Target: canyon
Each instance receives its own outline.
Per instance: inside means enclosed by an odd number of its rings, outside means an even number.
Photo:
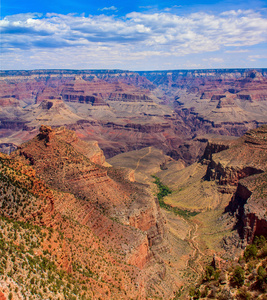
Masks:
[[[267,237],[266,184],[266,165],[267,158],[266,143],[267,137],[266,124],[250,131],[240,138],[215,136],[209,137],[206,148],[200,160],[186,167],[182,160],[176,161],[157,149],[152,147],[120,154],[108,160],[109,163],[115,166],[134,170],[135,180],[141,182],[153,184],[155,176],[160,180],[162,185],[170,188],[171,193],[164,196],[164,202],[160,202],[166,217],[168,230],[173,234],[177,234],[177,227],[182,229],[184,225],[174,223],[181,218],[185,221],[189,229],[186,238],[193,252],[188,265],[192,267],[190,277],[197,276],[196,286],[203,278],[208,259],[212,266],[212,257],[216,257],[216,262],[222,262],[223,269],[217,268],[217,272],[224,272],[234,266],[236,262],[242,258],[242,254],[248,245],[252,243],[260,236]],[[233,294],[230,298],[234,299],[239,295],[239,291],[232,289]],[[223,287],[217,291],[217,298],[223,291]],[[183,239],[182,234],[178,233],[178,238]],[[181,299],[190,299],[185,296],[181,295]],[[206,295],[198,298],[206,299]],[[232,276],[231,271],[228,276]]]
[[[267,69],[238,69],[234,70],[192,70],[137,72],[114,70],[63,70],[1,71],[0,104],[0,176],[1,237],[0,248],[3,258],[0,262],[1,281],[0,296],[6,300],[10,293],[17,299],[23,299],[32,295],[33,299],[42,299],[41,293],[53,299],[131,299],[189,299],[189,289],[200,281],[206,266],[214,255],[221,261],[235,261],[258,236],[267,236],[266,202],[267,120]],[[42,277],[38,275],[38,265],[43,266]],[[13,254],[6,258],[6,252]]]
[[[247,130],[255,128],[266,122],[267,76],[266,69],[251,70],[247,69],[236,70],[200,70],[135,72],[115,70],[47,70],[25,71],[1,71],[0,102],[1,106],[0,117],[0,143],[4,145],[10,143],[16,146],[36,135],[41,125],[56,126],[65,126],[69,129],[76,131],[80,138],[86,141],[91,140],[97,140],[107,159],[121,153],[154,146],[175,159],[183,159],[186,164],[190,164],[200,158],[206,146],[205,135],[242,136]]]

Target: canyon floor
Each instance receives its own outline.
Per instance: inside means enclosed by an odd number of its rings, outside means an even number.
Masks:
[[[207,182],[203,180],[208,166],[197,162],[185,169],[184,163],[180,161],[175,161],[156,148],[149,147],[140,150],[127,152],[116,156],[108,160],[111,165],[124,168],[131,169],[130,174],[136,181],[145,182],[150,185],[156,195],[157,191],[152,175],[158,177],[166,186],[170,187],[172,193],[164,197],[164,202],[168,205],[161,208],[166,219],[167,239],[173,255],[171,256],[166,253],[164,259],[166,264],[174,267],[175,273],[181,283],[179,295],[179,299],[187,299],[190,287],[196,285],[203,276],[206,265],[210,263],[214,254],[220,256],[227,257],[222,241],[226,237],[232,235],[235,219],[228,216],[224,218],[222,217],[226,207],[230,202],[232,195],[219,193],[215,182]],[[241,254],[241,249],[237,249],[234,253],[229,254],[229,259],[233,259]]]
[[[266,188],[265,172],[267,159],[266,146],[266,126],[258,129],[249,131],[245,136],[239,139],[226,139],[220,140],[216,138],[210,140],[203,156],[199,161],[187,167],[180,161],[174,161],[159,150],[151,147],[118,155],[107,161],[116,167],[131,168],[131,178],[141,182],[146,182],[154,188],[156,177],[163,186],[170,188],[171,192],[166,195],[160,203],[167,221],[168,235],[168,240],[173,249],[177,249],[177,245],[183,245],[186,256],[181,257],[178,264],[169,259],[169,265],[174,264],[176,269],[182,274],[182,278],[187,278],[186,290],[181,289],[180,298],[188,297],[188,289],[203,280],[205,268],[212,263],[212,258],[217,257],[218,261],[230,262],[239,260],[242,253],[247,243],[251,243],[256,236],[266,236]],[[249,204],[251,197],[251,192],[240,192],[243,181],[258,180],[250,185],[250,191],[261,190],[261,196],[252,197],[257,203]],[[258,298],[263,293],[256,293]],[[247,189],[249,185],[245,185]]]

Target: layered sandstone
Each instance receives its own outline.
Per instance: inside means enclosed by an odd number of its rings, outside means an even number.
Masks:
[[[141,75],[145,76],[162,89],[164,89],[169,98],[169,102],[174,103],[176,112],[181,116],[186,109],[191,119],[194,119],[205,133],[212,133],[241,136],[248,130],[256,127],[266,122],[266,112],[267,90],[266,70],[238,70],[212,70],[182,71],[142,72]],[[183,120],[187,121],[188,117]]]
[[[37,177],[35,171],[30,167],[1,154],[0,161],[1,177],[0,184],[2,192],[0,196],[1,210],[1,218],[6,217],[16,222],[16,230],[20,230],[20,226],[27,228],[35,228],[34,225],[38,225],[42,238],[40,242],[35,245],[34,252],[28,254],[28,261],[36,252],[38,256],[46,255],[46,264],[48,261],[46,251],[50,256],[57,267],[75,277],[80,284],[86,279],[86,286],[87,296],[97,295],[101,297],[108,294],[118,298],[127,299],[131,295],[142,296],[143,290],[136,290],[135,285],[143,282],[141,271],[147,261],[148,242],[145,234],[132,228],[124,226],[103,215],[99,210],[91,206],[87,201],[83,201],[70,194],[63,193],[59,191],[52,190]],[[16,266],[16,273],[24,278],[27,268],[21,269]],[[24,234],[18,240],[10,241],[18,246],[22,243]],[[32,236],[33,241],[38,241],[38,233]],[[81,268],[89,271],[80,273],[77,264]],[[8,278],[18,279],[16,275],[9,274]],[[101,284],[97,283],[100,276],[102,277]],[[25,252],[25,250],[20,252],[20,259]],[[25,278],[23,284],[27,284],[27,278]],[[128,262],[136,267],[129,266],[126,262]],[[1,229],[1,239],[4,233]],[[11,290],[9,284],[8,294]],[[42,277],[45,283],[46,278]],[[28,225],[23,225],[26,221]]]
[[[63,127],[54,130],[47,126],[41,126],[38,136],[23,145],[8,158],[3,155],[0,156],[1,170],[10,178],[16,182],[17,189],[9,185],[8,190],[3,189],[9,196],[16,191],[16,195],[8,198],[0,196],[1,208],[1,213],[17,220],[26,221],[56,230],[53,236],[54,241],[49,248],[45,239],[43,247],[51,252],[58,266],[72,274],[77,275],[76,263],[84,266],[85,262],[90,265],[91,272],[98,274],[103,278],[102,283],[103,290],[99,289],[98,283],[93,277],[88,282],[89,290],[100,296],[109,291],[109,295],[123,299],[133,295],[144,298],[147,291],[154,287],[164,297],[169,297],[172,292],[171,284],[167,284],[169,288],[163,290],[161,285],[166,273],[166,267],[158,255],[162,249],[166,249],[166,245],[162,246],[165,229],[164,220],[155,197],[147,186],[125,180],[122,172],[110,167],[106,169],[103,154],[98,148],[96,143],[87,143],[79,140],[74,132],[69,131]],[[21,193],[23,189],[28,191],[31,195],[25,198],[25,205],[20,207]],[[58,229],[65,240],[64,243],[57,244],[56,237]],[[130,283],[128,275],[124,276],[124,272],[130,272],[132,280]],[[116,277],[115,281],[103,274],[110,274]],[[157,275],[161,273],[161,278],[158,282]],[[96,160],[99,164],[95,164],[92,160]],[[136,285],[141,288],[135,290]],[[98,259],[99,252],[102,256]],[[155,264],[155,270],[151,267]]]
[[[203,143],[199,143],[197,136],[207,134],[215,134],[233,136],[240,136],[249,129],[255,128],[266,121],[266,70],[238,70],[199,70],[144,72],[139,73],[115,70],[88,70],[78,71],[62,70],[10,71],[2,72],[0,97],[4,100],[0,113],[0,133],[4,138],[0,142],[18,144],[32,137],[32,132],[38,129],[41,124],[56,126],[66,125],[77,132],[80,138],[87,140],[96,140],[108,157],[124,152],[151,146],[157,147],[176,159],[182,159],[188,164],[192,163],[201,157],[203,153]]]
[[[63,99],[68,102],[89,103],[96,106],[109,105],[105,102],[108,101],[138,102],[142,101],[151,102],[153,101],[146,95],[147,91],[144,91],[144,94],[140,93],[134,86],[130,86],[120,82],[108,83],[104,81],[99,79],[95,79],[91,81],[86,81],[81,78],[77,77],[75,80],[63,86],[62,95]]]
[[[137,228],[146,233],[150,246],[161,241],[164,233],[163,225],[163,221],[154,197],[149,191],[140,185],[136,184],[131,184],[123,179],[119,172],[110,168],[106,169],[103,154],[96,144],[90,144],[80,141],[74,133],[62,128],[55,131],[48,127],[42,125],[39,135],[32,141],[21,146],[19,150],[14,154],[28,161],[36,170],[41,178],[42,178],[50,185],[65,192],[70,192],[80,199],[85,201],[89,201],[87,211],[97,208],[126,225],[130,225]],[[92,220],[93,217],[85,216],[86,221]],[[97,165],[91,161],[94,160],[102,165]],[[148,253],[143,257],[146,261],[146,257]]]
[[[219,184],[223,185],[227,184],[232,185],[237,185],[239,180],[245,177],[256,174],[262,173],[266,171],[266,152],[267,146],[265,138],[266,138],[266,125],[262,126],[257,129],[248,132],[241,138],[235,142],[233,142],[229,149],[214,155],[212,157],[207,174],[208,178],[214,180],[218,180]]]
[[[221,186],[237,186],[227,210],[237,214],[239,222],[239,228],[241,236],[247,242],[251,243],[256,235],[266,235],[267,229],[266,191],[267,151],[267,126],[265,125],[254,130],[249,131],[241,138],[228,145],[228,149],[212,155],[210,163],[206,175],[209,180],[215,180]],[[226,191],[225,187],[222,191]]]
[[[266,200],[267,192],[266,179],[266,171],[265,173],[258,175],[251,176],[247,178],[240,180],[235,194],[233,197],[228,209],[234,212],[235,210],[238,214],[238,217],[240,221],[240,233],[245,242],[252,243],[255,237],[261,235],[266,236],[267,228],[267,213]]]

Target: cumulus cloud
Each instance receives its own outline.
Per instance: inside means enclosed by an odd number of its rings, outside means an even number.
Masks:
[[[110,6],[112,7],[105,7],[101,9],[98,10],[102,11],[117,11],[118,9],[114,6]]]
[[[86,55],[95,51],[100,47],[104,47],[112,59],[118,54],[117,60],[125,55],[130,56],[134,59],[139,57],[174,56],[183,56],[196,53],[206,53],[224,49],[226,53],[246,52],[241,48],[259,44],[267,41],[267,20],[260,14],[252,10],[232,10],[217,15],[203,12],[194,13],[184,16],[169,12],[151,13],[132,12],[123,17],[109,16],[104,14],[92,16],[70,14],[66,15],[51,13],[45,15],[37,14],[23,14],[6,17],[0,21],[0,28],[2,36],[2,47],[5,52],[17,50],[51,49],[74,48]],[[116,11],[116,7],[112,6],[101,9],[103,11]]]
[[[186,17],[182,17],[174,14],[164,13],[145,14],[136,12],[130,13],[124,18],[118,18],[103,15],[86,17],[82,16],[53,14],[48,14],[44,17],[28,15],[26,16],[18,15],[16,20],[11,17],[7,17],[0,21],[1,31],[4,37],[8,37],[8,43],[13,46],[19,34],[27,37],[31,37],[33,46],[44,47],[54,47],[53,39],[62,40],[62,43],[58,43],[59,47],[64,42],[75,47],[83,41],[85,45],[87,41],[113,43],[129,43],[142,42],[143,46],[156,47],[170,45],[183,50],[187,49],[188,52],[198,52],[214,50],[223,46],[245,46],[254,45],[266,40],[267,24],[267,20],[252,11],[231,11],[217,16],[205,13],[195,13]],[[49,36],[49,38],[42,38],[43,43],[39,43],[41,36]],[[113,6],[105,9],[117,9]]]

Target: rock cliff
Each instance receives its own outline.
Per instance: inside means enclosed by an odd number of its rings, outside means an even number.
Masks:
[[[41,124],[52,126],[59,126],[66,125],[77,132],[80,138],[87,140],[97,140],[107,157],[113,156],[123,152],[151,146],[157,147],[173,158],[184,160],[186,164],[191,164],[202,156],[204,147],[195,138],[207,134],[214,134],[232,136],[242,136],[247,130],[255,128],[266,122],[266,101],[267,90],[265,69],[252,70],[246,69],[234,70],[187,70],[148,72],[134,72],[114,70],[86,70],[82,71],[58,70],[18,71],[2,71],[0,97],[2,103],[0,114],[0,142],[19,144],[33,137],[32,132],[38,129]]]
[[[78,139],[75,133],[62,127],[56,130],[46,126],[41,126],[39,134],[32,140],[20,146],[18,150],[12,153],[12,157],[20,160],[22,164],[28,164],[48,186],[56,190],[45,200],[49,208],[45,209],[46,215],[40,207],[36,212],[28,213],[29,219],[39,219],[38,223],[48,226],[55,226],[56,221],[62,220],[63,216],[69,217],[80,225],[85,226],[108,247],[115,247],[125,258],[125,262],[136,266],[139,270],[146,269],[147,264],[158,263],[157,252],[166,245],[162,246],[165,229],[165,221],[159,209],[158,201],[147,186],[125,180],[122,172],[110,167],[105,167],[106,163],[102,152],[95,143],[87,143]],[[140,274],[141,282],[147,276],[153,277],[153,269]],[[166,290],[166,295],[172,291]],[[162,262],[160,267],[165,268]],[[144,288],[148,288],[144,282]]]
[[[266,125],[262,126],[257,129],[249,131],[241,138],[233,142],[228,146],[217,146],[217,148],[229,147],[229,149],[220,153],[213,155],[207,172],[207,176],[209,179],[218,180],[220,185],[237,185],[239,180],[245,177],[265,172],[266,166],[265,167],[266,155],[266,143],[265,139],[266,135]]]
[[[213,153],[210,157],[211,151],[205,152],[207,157],[211,158],[206,175],[208,180],[215,180],[222,187],[222,191],[227,191],[227,186],[236,186],[233,196],[226,210],[237,216],[239,229],[241,237],[247,242],[251,243],[256,235],[262,235],[267,236],[267,226],[266,189],[267,153],[267,126],[265,125],[254,130],[250,130],[241,138],[227,145],[228,149],[214,154],[217,150],[213,145]],[[220,144],[217,149],[225,147]],[[233,189],[228,189],[229,193]]]
[[[47,126],[41,126],[39,134],[32,140],[20,146],[10,157],[0,154],[1,175],[0,180],[1,190],[0,199],[1,215],[10,219],[42,227],[44,232],[52,230],[34,251],[41,253],[48,251],[56,265],[79,280],[81,270],[90,270],[89,274],[84,271],[82,279],[86,281],[88,295],[97,295],[102,298],[105,294],[115,298],[126,299],[133,296],[145,299],[148,292],[153,296],[153,290],[165,298],[169,298],[173,291],[171,284],[164,283],[165,289],[161,287],[166,274],[166,266],[159,256],[160,251],[166,251],[166,246],[163,242],[165,231],[165,221],[159,207],[158,201],[151,191],[149,186],[129,181],[124,178],[124,173],[107,165],[103,153],[94,142],[89,143],[79,140],[76,134],[62,127],[55,130]],[[100,285],[98,279],[102,277]]]

